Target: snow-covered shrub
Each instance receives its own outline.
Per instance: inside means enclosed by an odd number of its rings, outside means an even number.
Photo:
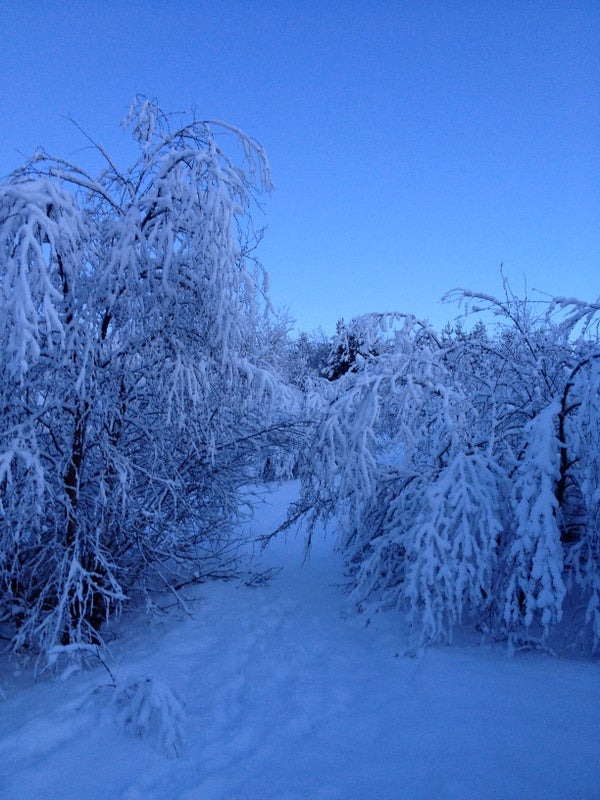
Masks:
[[[113,702],[116,722],[130,736],[147,740],[168,758],[175,758],[181,755],[185,742],[185,721],[186,715],[185,704],[167,684],[157,678],[147,678],[142,680],[133,681],[121,689],[117,689]]]

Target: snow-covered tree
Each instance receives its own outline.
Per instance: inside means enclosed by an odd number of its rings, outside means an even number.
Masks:
[[[336,395],[329,402],[325,415],[320,419],[310,443],[304,450],[305,471],[303,481],[303,497],[292,514],[307,512],[311,522],[320,517],[327,520],[342,512],[344,537],[343,546],[361,549],[370,536],[358,523],[377,487],[389,480],[388,467],[394,475],[394,465],[397,460],[396,440],[405,435],[412,436],[414,432],[412,408],[421,402],[422,380],[414,380],[413,375],[423,366],[423,381],[428,381],[429,345],[425,342],[429,331],[411,317],[396,315],[371,315],[360,322],[363,329],[374,328],[370,335],[374,338],[381,332],[383,323],[395,343],[375,358],[357,360],[354,370],[347,372],[335,382]],[[387,413],[392,405],[395,413]]]
[[[485,312],[495,324],[448,327],[439,335],[410,318],[391,314],[385,319],[404,320],[392,337],[380,338],[380,315],[370,315],[352,324],[364,342],[379,343],[355,354],[351,365],[334,383],[338,395],[327,407],[310,445],[301,501],[290,510],[293,519],[303,512],[311,525],[318,519],[334,523],[349,566],[351,596],[368,614],[394,606],[408,616],[415,646],[450,637],[455,626],[467,623],[492,636],[546,643],[561,622],[565,608],[584,599],[586,610],[562,639],[569,644],[590,631],[597,646],[600,621],[600,572],[598,479],[600,442],[600,359],[598,355],[598,305],[562,299],[542,305],[515,296],[506,282],[504,298],[461,290],[452,294],[472,313]]]
[[[264,151],[254,140],[232,127],[165,115],[153,102],[138,97],[125,122],[139,148],[138,160],[122,171],[100,145],[95,148],[104,161],[104,170],[95,178],[76,165],[41,152],[0,186],[0,404],[0,618],[15,649],[32,648],[46,654],[91,647],[101,640],[100,626],[129,597],[161,586],[173,590],[183,582],[222,569],[214,558],[229,546],[229,526],[238,509],[237,491],[270,446],[279,443],[285,425],[276,382],[260,354],[260,320],[265,308],[265,275],[254,258],[250,211],[257,192],[271,189],[269,167]],[[235,162],[221,146],[229,140],[242,160]]]
[[[577,401],[566,427],[573,430],[570,440],[574,439],[568,452],[572,460],[567,462],[569,469],[569,482],[566,500],[575,495],[576,503],[571,502],[571,509],[573,513],[575,534],[569,537],[571,541],[567,561],[582,592],[586,605],[585,622],[591,629],[594,649],[600,648],[600,353],[595,353],[593,357],[585,360],[577,371],[573,387]]]
[[[337,322],[336,333],[331,343],[324,373],[328,379],[334,381],[349,372],[356,372],[362,369],[364,363],[384,352],[389,351],[395,337],[399,332],[396,327],[398,320],[402,315],[394,314],[367,314],[352,319],[347,325],[342,318]]]
[[[518,635],[524,627],[529,630],[534,622],[540,622],[544,637],[562,617],[564,600],[566,592],[563,578],[564,556],[558,518],[559,509],[556,491],[560,475],[560,443],[557,437],[558,402],[554,402],[527,424],[525,429],[526,443],[524,454],[513,477],[511,498],[514,521],[507,544],[507,553],[504,567],[508,582],[505,591],[504,620],[510,636]]]
[[[559,418],[559,432],[561,443],[561,475],[557,494],[562,510],[562,538],[566,548],[565,558],[570,582],[580,589],[585,606],[584,621],[590,631],[594,650],[600,647],[600,370],[600,351],[598,341],[597,321],[598,307],[570,300],[556,303],[571,310],[565,323],[568,327],[577,326],[580,336],[574,348],[574,366],[564,387]],[[592,323],[596,327],[592,337],[586,336]]]
[[[482,620],[492,603],[492,586],[497,549],[503,530],[499,488],[502,482],[495,465],[482,453],[459,451],[448,465],[427,488],[422,499],[422,507],[407,536],[406,558],[408,563],[403,595],[406,600],[417,645],[444,638],[450,640],[455,624]]]

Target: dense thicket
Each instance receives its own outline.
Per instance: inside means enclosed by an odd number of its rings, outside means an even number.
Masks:
[[[450,638],[457,625],[468,624],[490,638],[508,638],[513,644],[597,647],[600,643],[600,414],[600,344],[597,324],[598,306],[560,299],[542,306],[514,296],[506,283],[503,300],[461,291],[454,295],[474,311],[485,311],[492,324],[479,323],[468,333],[459,325],[439,333],[404,315],[369,315],[340,328],[331,349],[329,371],[338,392],[319,424],[307,454],[301,501],[292,510],[293,519],[303,513],[310,523],[334,520],[349,564],[352,596],[367,613],[394,606],[402,611],[410,623],[412,647]]]
[[[102,639],[101,624],[132,596],[143,594],[151,607],[153,589],[174,590],[188,580],[228,570],[219,559],[227,552],[239,503],[238,488],[256,477],[272,448],[288,445],[293,431],[282,411],[280,384],[271,372],[262,316],[266,306],[263,271],[251,256],[255,240],[249,215],[255,192],[271,188],[268,163],[260,145],[237,129],[192,120],[180,124],[142,97],[134,103],[125,124],[138,146],[138,160],[123,172],[100,146],[95,147],[105,166],[97,178],[75,165],[40,152],[0,186],[0,619],[3,634],[15,650],[37,652],[49,657],[94,647]],[[229,143],[237,161],[222,148]]]
[[[406,314],[377,314],[340,324],[332,342],[319,334],[291,337],[289,319],[268,313],[264,272],[252,256],[256,240],[250,214],[257,193],[271,187],[268,163],[260,145],[235,128],[193,120],[180,124],[142,97],[135,102],[125,123],[138,147],[138,158],[125,172],[97,145],[105,169],[95,178],[76,165],[41,152],[0,185],[0,634],[14,651],[40,653],[47,664],[62,654],[94,653],[103,642],[103,623],[134,597],[152,610],[158,589],[174,594],[189,581],[230,573],[230,549],[244,501],[239,492],[254,482],[301,476],[302,492],[289,520],[306,519],[310,536],[317,521],[334,521],[349,564],[352,596],[365,612],[397,606],[409,621],[413,647],[450,638],[457,625],[468,625],[490,638],[507,638],[514,644],[600,646],[600,305],[557,299],[543,306],[515,297],[506,283],[503,300],[462,291],[454,294],[471,312],[484,311],[489,322],[437,332]]]

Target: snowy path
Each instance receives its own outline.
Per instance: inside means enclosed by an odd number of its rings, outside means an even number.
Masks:
[[[176,800],[375,800],[459,798],[600,799],[600,671],[597,664],[562,661],[534,654],[509,658],[502,650],[432,649],[419,659],[402,658],[397,618],[390,614],[368,628],[347,608],[338,584],[342,579],[340,564],[329,543],[318,542],[309,564],[301,566],[302,543],[293,539],[277,541],[267,554],[268,561],[286,566],[271,586],[253,589],[228,583],[201,586],[194,619],[157,625],[141,620],[127,626],[114,646],[117,689],[107,687],[108,674],[102,669],[61,681],[22,684],[5,663],[0,676],[0,794],[2,800]],[[115,704],[116,693],[130,686],[151,686],[166,719],[150,718],[147,735],[140,739],[127,730]],[[168,717],[168,703],[175,696],[184,701],[178,757],[169,757],[160,733],[177,741],[178,719]],[[254,531],[266,530],[281,514],[288,486],[263,511]]]

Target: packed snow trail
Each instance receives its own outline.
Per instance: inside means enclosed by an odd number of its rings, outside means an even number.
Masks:
[[[6,800],[301,800],[496,799],[600,799],[600,676],[597,664],[556,659],[535,653],[511,657],[501,648],[433,648],[417,659],[402,656],[403,634],[397,614],[381,615],[369,627],[348,607],[342,591],[343,570],[329,539],[316,541],[311,557],[304,565],[302,536],[275,540],[265,553],[265,564],[282,564],[283,570],[267,587],[253,588],[231,582],[205,584],[198,589],[193,618],[149,623],[144,617],[124,619],[113,647],[114,688],[104,668],[55,681],[34,682],[4,660],[0,674],[0,797]],[[257,535],[277,525],[294,488],[287,486],[274,493],[258,514],[251,530]]]

